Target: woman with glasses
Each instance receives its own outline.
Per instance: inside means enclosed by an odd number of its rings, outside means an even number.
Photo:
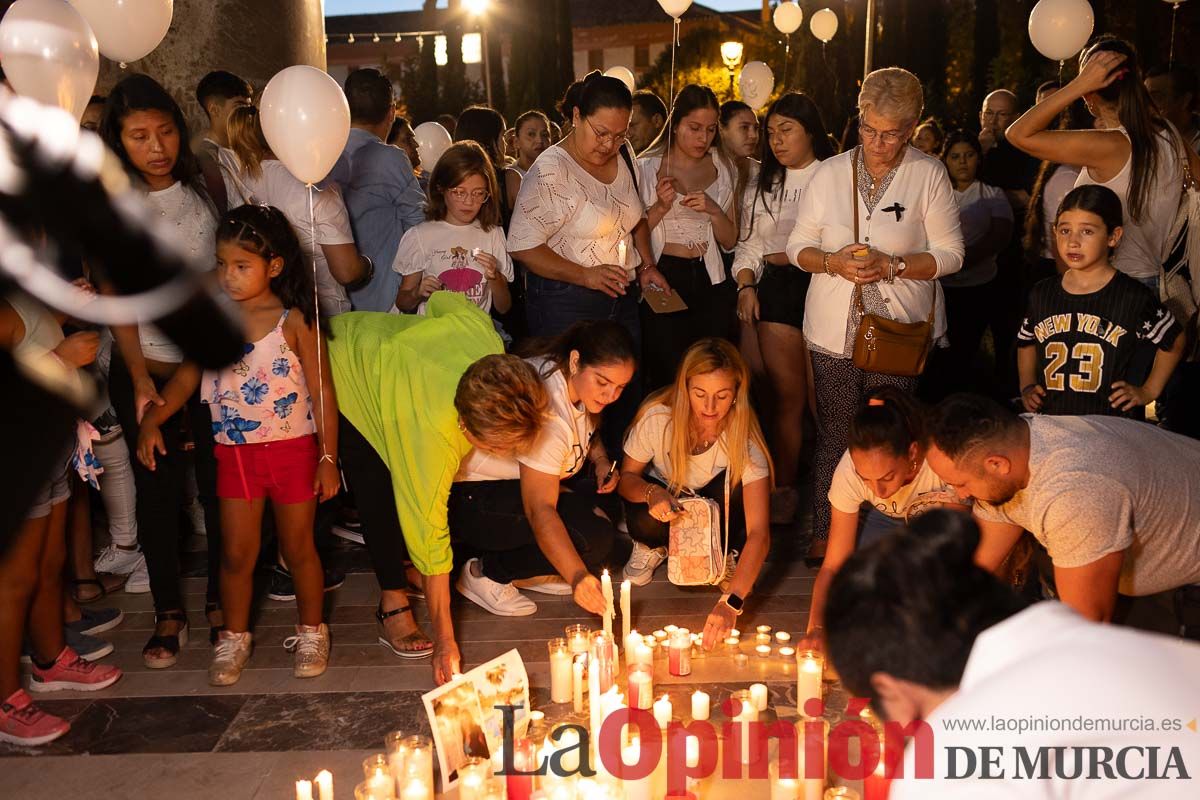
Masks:
[[[965,252],[955,196],[943,164],[907,145],[923,109],[923,88],[915,75],[897,67],[871,72],[864,81],[858,99],[860,146],[820,163],[801,200],[797,220],[785,249],[790,261],[813,275],[806,300],[803,332],[811,353],[819,430],[814,466],[814,540],[808,555],[813,561],[823,558],[830,522],[828,494],[835,469],[846,448],[850,420],[867,391],[888,384],[913,392],[918,378],[865,371],[854,364],[852,357],[863,311],[905,323],[926,321],[933,311],[933,339],[940,339],[945,331],[945,311],[937,278],[960,270]]]
[[[648,303],[642,306],[644,369],[648,391],[672,383],[681,355],[696,341],[711,336],[729,338],[733,296],[732,285],[727,280],[720,249],[736,245],[737,227],[734,206],[735,167],[719,146],[720,105],[710,88],[690,83],[677,94],[668,124],[638,160],[640,189],[647,212],[653,250],[661,270],[688,308],[670,313],[657,313]]]
[[[598,615],[606,608],[596,573],[607,563],[616,532],[609,513],[601,510],[598,496],[613,493],[619,480],[614,465],[596,432],[599,415],[619,398],[636,371],[633,339],[621,325],[612,321],[577,322],[559,337],[534,343],[528,362],[540,377],[549,399],[549,413],[539,437],[528,452],[506,455],[477,450],[467,456],[459,470],[449,501],[450,534],[455,547],[474,556],[463,567],[456,587],[464,596],[497,616],[524,616],[536,613],[537,605],[517,589],[556,595],[572,595],[579,606]]]
[[[391,269],[403,276],[394,305],[400,311],[417,311],[434,291],[446,289],[464,294],[486,312],[506,313],[512,304],[508,283],[513,279],[513,267],[507,253],[500,217],[496,174],[483,148],[472,140],[450,146],[439,159],[431,175],[425,221],[407,231],[401,240]]]

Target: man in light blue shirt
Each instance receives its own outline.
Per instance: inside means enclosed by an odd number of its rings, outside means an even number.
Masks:
[[[425,197],[417,182],[412,164],[404,151],[385,142],[395,116],[393,88],[389,79],[374,68],[353,71],[346,79],[344,89],[350,109],[352,126],[343,153],[324,182],[341,185],[357,245],[374,263],[374,274],[365,286],[350,293],[354,310],[387,312],[393,307],[401,277],[390,269],[401,238],[407,230],[423,221]]]

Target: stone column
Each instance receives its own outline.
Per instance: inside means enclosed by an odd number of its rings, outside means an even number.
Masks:
[[[323,0],[174,0],[174,12],[171,27],[160,46],[142,60],[128,64],[125,71],[116,63],[102,57],[97,93],[104,94],[129,71],[148,73],[165,86],[181,105],[195,132],[206,128],[207,122],[195,98],[195,87],[202,76],[211,70],[224,69],[248,79],[259,93],[276,72],[288,66],[304,64],[326,69]]]

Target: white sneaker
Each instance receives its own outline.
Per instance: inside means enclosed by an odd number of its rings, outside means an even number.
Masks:
[[[779,487],[772,492],[770,498],[770,524],[789,524],[794,521],[799,503],[799,493],[797,489],[790,487]]]
[[[525,597],[511,584],[501,584],[482,575],[475,575],[473,570],[479,566],[479,559],[471,559],[464,565],[457,582],[457,589],[464,596],[491,613],[502,616],[528,616],[537,612],[537,604]]]
[[[140,594],[150,592],[150,580],[148,574],[148,570],[143,557],[141,563],[133,572],[129,574],[124,586],[124,592],[131,594]]]
[[[654,571],[667,557],[667,551],[665,547],[651,548],[640,542],[634,540],[632,552],[628,561],[624,568],[624,579],[630,581],[632,585],[643,586],[650,582]]]
[[[110,544],[101,551],[94,563],[95,572],[103,574],[128,575],[139,569],[145,569],[145,560],[141,549],[126,550]]]
[[[298,625],[296,634],[284,640],[283,645],[286,651],[294,652],[294,677],[301,678],[317,677],[325,672],[328,664],[331,643],[328,626],[324,623],[311,627]]]
[[[236,684],[251,654],[252,646],[252,636],[250,632],[236,633],[221,631],[214,650],[214,655],[208,671],[209,684],[213,686],[226,686]]]
[[[512,585],[519,589],[543,594],[559,596],[568,596],[574,594],[571,586],[559,576],[555,575],[536,576],[531,578],[514,580]]]

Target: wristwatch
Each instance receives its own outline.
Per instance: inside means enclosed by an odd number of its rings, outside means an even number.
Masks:
[[[720,598],[720,602],[724,603],[734,611],[737,616],[742,615],[744,608],[744,599],[736,594],[726,593]]]
[[[904,272],[907,268],[907,264],[903,258],[899,258],[897,262],[896,273],[895,272],[896,277],[900,277]]]

